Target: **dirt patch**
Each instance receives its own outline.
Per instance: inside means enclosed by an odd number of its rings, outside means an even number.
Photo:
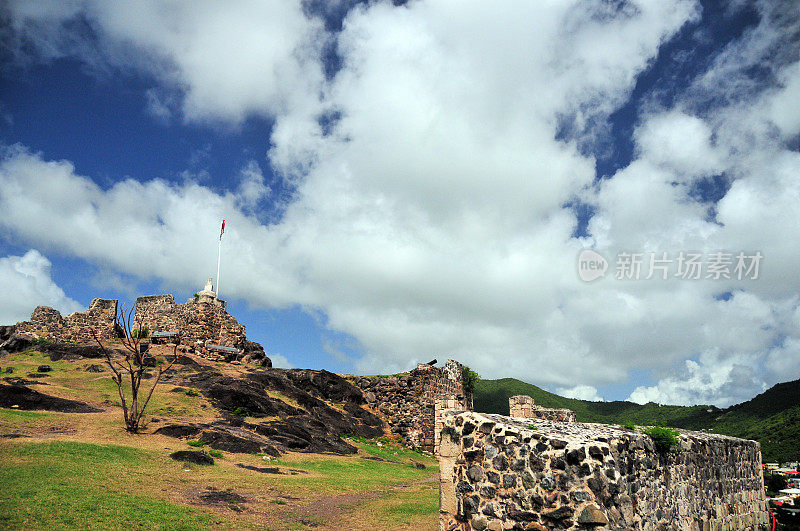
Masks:
[[[83,402],[56,397],[41,393],[22,385],[10,385],[0,384],[0,407],[4,407],[8,408],[15,407],[22,410],[42,410],[62,412],[81,413],[94,413],[102,411]]]
[[[224,505],[246,503],[248,499],[232,490],[219,490],[213,487],[206,487],[206,490],[200,493],[198,497],[203,504],[210,505]]]

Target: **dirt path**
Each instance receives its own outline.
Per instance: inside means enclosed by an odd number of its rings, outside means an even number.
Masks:
[[[348,518],[347,526],[343,527],[335,522],[341,518],[351,516],[355,507],[365,502],[377,500],[394,492],[405,491],[421,485],[438,482],[439,474],[437,472],[428,477],[403,484],[395,485],[386,490],[355,493],[319,497],[304,505],[298,507],[296,513],[299,518],[299,522],[310,528],[327,529],[371,530],[375,529],[374,525],[368,519],[370,515],[366,514],[355,520]]]

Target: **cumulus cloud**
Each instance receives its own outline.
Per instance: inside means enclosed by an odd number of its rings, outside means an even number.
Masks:
[[[603,398],[598,393],[597,389],[592,386],[580,384],[570,388],[561,387],[557,389],[557,394],[567,397],[581,400],[592,401],[603,401]]]
[[[29,319],[31,313],[36,306],[43,305],[54,307],[66,315],[84,309],[79,303],[66,296],[63,290],[51,279],[51,262],[37,250],[32,249],[21,256],[7,256],[0,259],[0,290],[4,295],[4,301],[0,308],[0,323],[10,324]]]
[[[134,68],[151,76],[167,89],[182,92],[182,112],[188,120],[210,120],[239,124],[250,113],[273,116],[284,112],[286,108],[313,101],[323,78],[322,67],[315,57],[323,38],[322,21],[304,16],[301,2],[263,2],[255,0],[233,3],[222,9],[214,1],[146,2],[107,2],[103,0],[78,0],[32,3],[21,0],[8,2],[18,54],[34,50],[20,60],[50,59],[68,56],[80,58],[101,74],[113,69]],[[166,114],[162,92],[148,92],[149,110],[159,116]]]
[[[635,129],[635,160],[608,179],[595,183],[595,160],[587,149],[600,139],[608,115],[624,103],[663,43],[685,25],[698,21],[699,10],[691,1],[626,3],[619,9],[600,3],[517,3],[512,10],[482,3],[415,2],[399,7],[379,2],[351,9],[336,40],[342,68],[326,81],[315,48],[320,43],[319,22],[303,16],[298,6],[237,9],[215,21],[205,4],[170,25],[165,22],[184,3],[161,9],[151,6],[122,27],[114,4],[79,3],[81,12],[99,33],[106,55],[134,48],[159,58],[159,78],[169,90],[180,89],[185,118],[239,121],[252,113],[275,116],[268,162],[295,190],[280,220],[267,226],[259,222],[257,205],[269,192],[257,162],[250,162],[230,190],[219,192],[190,179],[178,184],[125,179],[103,189],[64,161],[53,161],[22,146],[7,148],[0,163],[0,222],[20,239],[107,264],[124,274],[159,278],[190,290],[215,270],[218,219],[226,218],[223,296],[242,298],[261,308],[295,305],[323,313],[325,326],[353,335],[364,350],[356,368],[371,373],[403,370],[434,357],[460,358],[487,378],[514,375],[583,399],[599,399],[598,386],[626,381],[632,368],[655,375],[653,384],[640,386],[630,396],[638,401],[727,403],[745,399],[785,376],[768,369],[771,360],[800,342],[798,244],[786,235],[800,231],[800,156],[787,146],[800,110],[793,99],[796,62],[782,55],[772,85],[747,81],[747,61],[761,61],[775,34],[770,18],[723,53],[672,108],[646,110]],[[656,279],[626,282],[608,278],[587,285],[576,276],[576,256],[590,245],[612,261],[619,252],[760,251],[765,256],[759,281]],[[576,216],[565,205],[577,199],[594,207],[586,238],[575,238]],[[697,192],[719,174],[730,184],[717,202]],[[735,97],[718,81],[722,71],[734,72],[747,91]],[[62,51],[65,47],[30,21],[21,30]],[[224,38],[241,22],[244,46],[233,53]],[[292,35],[261,36],[284,20]],[[709,91],[721,94],[721,105],[700,104]],[[215,69],[224,51],[233,57],[221,72]],[[262,50],[273,37],[285,40],[276,49]]]

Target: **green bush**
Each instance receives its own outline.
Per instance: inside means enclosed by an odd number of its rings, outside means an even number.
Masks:
[[[193,388],[190,388],[186,390],[185,393],[187,396],[194,397],[199,396],[200,393],[199,393],[197,389]]]
[[[192,440],[187,442],[187,444],[193,447],[201,447],[205,446],[206,442],[199,440]]]
[[[678,445],[679,439],[678,440],[679,433],[678,431],[667,427],[659,426],[655,426],[642,431],[643,433],[649,436],[653,441],[657,451],[664,453],[668,452],[673,447]]]
[[[52,344],[53,342],[44,338],[36,338],[31,342],[35,345],[43,345]]]
[[[633,431],[636,431],[637,427],[636,426],[633,422],[628,421],[621,425],[622,428]]]
[[[462,378],[464,389],[467,394],[472,394],[475,388],[475,384],[480,378],[479,374],[467,366],[462,366]]]
[[[250,415],[247,409],[243,407],[238,407],[232,412],[236,415],[242,418],[247,418],[245,417],[251,416]]]
[[[208,451],[209,455],[215,458],[222,458],[223,456],[222,451],[212,449]]]
[[[142,327],[133,329],[131,332],[131,337],[138,339],[148,338],[150,332],[148,326],[144,326]]]

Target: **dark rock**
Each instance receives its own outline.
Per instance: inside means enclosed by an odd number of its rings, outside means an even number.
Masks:
[[[4,325],[0,327],[0,343],[4,342],[11,338],[14,334],[16,330],[16,325]]]
[[[411,460],[411,462],[416,469],[424,470],[426,467],[424,464]]]
[[[533,512],[523,511],[515,509],[509,509],[506,514],[509,518],[516,521],[532,522],[540,520],[538,514]]]
[[[265,439],[243,429],[239,428],[225,426],[203,431],[199,437],[199,439],[207,443],[210,447],[218,450],[236,453],[256,453],[261,452],[273,455],[277,454],[272,445]]]
[[[456,488],[457,492],[464,493],[471,492],[473,489],[473,485],[466,481],[460,481],[456,486]]]
[[[555,449],[562,449],[566,447],[567,446],[567,442],[562,440],[554,439],[550,441],[550,443],[551,447]]]
[[[495,472],[491,471],[487,471],[486,474],[486,479],[490,482],[496,485],[499,485],[500,481],[500,475]]]
[[[550,520],[562,520],[573,517],[574,512],[574,508],[567,506],[563,506],[555,510],[543,513],[543,517]]]
[[[214,459],[205,452],[197,451],[182,450],[170,454],[171,458],[177,461],[187,462],[202,465],[214,465]]]
[[[481,495],[485,498],[492,498],[496,495],[496,491],[495,487],[489,486],[484,486],[486,487],[482,487],[480,491]]]
[[[508,488],[513,488],[516,484],[516,480],[517,476],[514,474],[507,474],[503,475],[503,488],[510,489]]]
[[[482,467],[476,465],[472,465],[467,471],[467,475],[472,482],[478,483],[483,480],[484,473]]]
[[[589,505],[583,509],[577,520],[577,523],[590,526],[603,526],[608,524],[609,522],[605,515],[597,506]]]
[[[33,342],[28,338],[15,335],[4,341],[0,341],[0,349],[1,349],[10,353],[25,351],[33,346]]]
[[[462,428],[462,436],[467,436],[471,434],[475,430],[475,426],[476,425],[471,422],[467,421],[465,421]]]
[[[60,361],[62,358],[77,359],[85,358],[92,359],[104,358],[105,356],[103,349],[96,345],[79,345],[67,343],[49,343],[35,346],[37,351],[49,354],[51,361]]]
[[[47,365],[39,365],[37,369],[38,372],[42,373],[49,372],[53,370],[51,366]]]
[[[588,452],[591,457],[600,461],[603,461],[604,457],[604,455],[602,451],[599,447],[595,446],[590,446],[588,450]]]
[[[56,397],[44,394],[21,385],[10,385],[0,384],[0,407],[4,407],[9,408],[16,405],[19,409],[26,410],[42,410],[63,412],[90,413],[103,411],[83,402]]]
[[[506,456],[501,454],[495,457],[492,461],[495,468],[499,471],[505,471],[508,467],[508,462]]]
[[[101,365],[95,364],[89,364],[85,369],[86,372],[95,373],[100,373],[105,371],[105,370]]]
[[[585,450],[582,448],[578,449],[569,450],[566,454],[566,460],[568,464],[573,465],[578,465],[585,459],[586,455]]]
[[[200,433],[204,427],[203,425],[193,424],[171,424],[162,427],[156,430],[155,433],[172,437],[179,438],[193,437]]]
[[[255,471],[260,473],[273,474],[282,474],[278,467],[260,467],[238,463],[236,466],[240,468]]]

